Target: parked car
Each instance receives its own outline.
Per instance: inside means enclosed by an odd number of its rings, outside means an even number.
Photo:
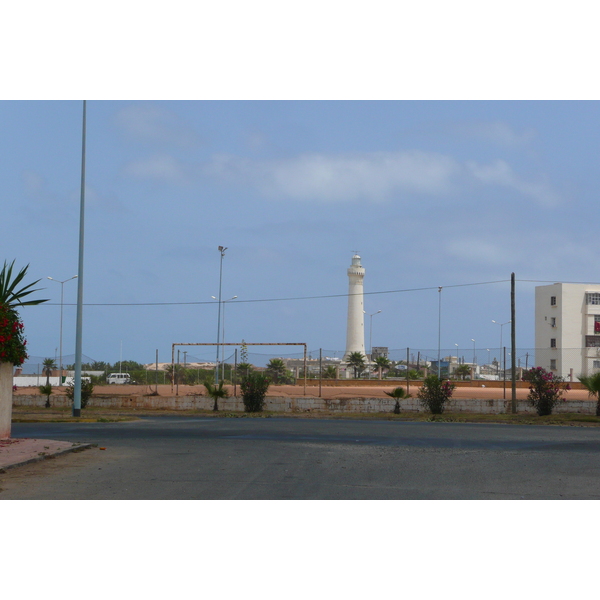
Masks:
[[[107,384],[128,384],[132,383],[129,373],[110,373],[107,378]]]

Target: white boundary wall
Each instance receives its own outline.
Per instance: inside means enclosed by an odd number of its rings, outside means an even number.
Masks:
[[[379,413],[392,412],[395,404],[394,399],[371,398],[327,399],[315,397],[281,398],[274,397],[266,399],[265,410],[279,413],[316,412],[325,411],[355,413]],[[161,410],[213,410],[213,399],[203,396],[178,396],[172,397],[150,396],[119,396],[115,397],[95,397],[89,401],[88,406],[93,407]],[[447,404],[447,412],[465,412],[495,414],[511,413],[511,400],[469,399],[456,399]],[[554,409],[553,413],[568,413],[595,414],[596,402],[592,400],[564,401]],[[37,395],[13,395],[13,406],[27,406],[44,407],[46,396]],[[219,411],[224,412],[244,412],[243,400],[239,397],[219,400]],[[401,412],[425,412],[417,398],[400,400]],[[72,405],[66,396],[51,395],[50,400],[53,407],[68,407]],[[527,400],[518,400],[517,412],[535,414],[535,410]]]

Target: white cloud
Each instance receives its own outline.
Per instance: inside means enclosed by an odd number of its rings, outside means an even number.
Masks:
[[[536,179],[525,179],[517,175],[509,164],[501,158],[485,165],[470,161],[462,163],[449,156],[418,151],[380,152],[349,155],[306,154],[284,159],[255,160],[233,155],[215,155],[209,162],[201,164],[196,170],[195,176],[219,180],[227,184],[240,185],[255,189],[267,197],[314,201],[343,202],[359,200],[384,201],[400,194],[418,194],[445,199],[474,184],[490,187],[505,188],[544,207],[556,207],[563,200],[542,175]],[[158,154],[147,158],[130,162],[124,169],[126,174],[139,178],[160,179],[181,184],[195,178],[190,166],[167,154]]]
[[[485,185],[496,185],[513,189],[522,195],[532,199],[543,207],[554,207],[561,203],[561,198],[559,194],[553,190],[551,186],[545,181],[527,181],[517,176],[506,161],[498,159],[492,163],[485,165],[480,165],[474,161],[467,161],[466,165],[467,169],[474,178]]]
[[[125,174],[138,178],[149,179],[157,179],[180,183],[184,180],[184,170],[178,161],[174,158],[168,155],[155,155],[148,158],[130,162],[125,166],[124,170]]]
[[[345,201],[363,198],[374,200],[387,199],[393,192],[403,190],[431,195],[447,193],[452,187],[452,177],[460,172],[460,165],[452,158],[437,154],[414,151],[391,153],[384,152],[352,155],[329,156],[320,154],[305,154],[289,159],[254,161],[228,155],[216,156],[204,169],[204,174],[254,185],[270,196],[284,196],[297,199],[317,199],[333,201]]]
[[[477,138],[503,146],[520,146],[528,144],[536,137],[537,133],[534,128],[528,128],[519,133],[515,131],[512,127],[503,122],[477,122],[460,124],[453,128],[456,132],[469,137]]]
[[[197,137],[189,125],[183,123],[175,113],[151,103],[142,103],[128,106],[120,110],[116,116],[117,123],[130,138],[140,142],[153,142],[163,144],[168,144],[183,147],[189,147],[196,142]]]

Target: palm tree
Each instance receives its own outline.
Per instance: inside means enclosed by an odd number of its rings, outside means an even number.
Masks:
[[[407,393],[405,388],[401,387],[397,387],[391,392],[385,391],[385,394],[396,400],[395,406],[393,411],[396,415],[400,413],[400,399],[411,398],[411,395]]]
[[[322,378],[325,379],[336,379],[337,377],[337,370],[335,366],[333,365],[328,365],[327,367],[323,369],[322,374]]]
[[[181,383],[184,374],[183,372],[184,370],[182,366],[178,364],[173,365],[167,365],[165,369],[167,379],[172,383],[176,385]]]
[[[349,354],[346,359],[347,364],[354,369],[354,378],[359,378],[365,368],[365,356],[361,352],[357,351]]]
[[[286,379],[287,370],[284,361],[280,358],[272,358],[267,365],[266,370],[267,374],[271,377],[274,383],[284,383]]]
[[[53,370],[56,369],[56,363],[54,359],[50,358],[45,358],[43,361],[43,374],[47,376],[46,385],[50,385],[49,379]]]
[[[14,261],[9,264],[5,261],[0,273],[0,326],[5,332],[0,343],[0,439],[10,438],[11,428],[12,406],[12,381],[14,364],[20,364],[27,358],[26,343],[22,332],[23,326],[19,319],[16,307],[41,304],[48,299],[34,300],[23,300],[26,296],[38,290],[31,288],[41,280],[39,280],[19,288],[27,272],[28,266],[21,269],[17,274],[13,276]]]
[[[458,377],[460,377],[463,381],[467,378],[466,377],[471,375],[471,368],[469,365],[465,364],[460,364],[462,365],[457,366],[454,372],[454,374]]]
[[[577,377],[580,381],[588,391],[590,396],[594,397],[595,396],[597,400],[596,412],[596,416],[600,416],[600,372],[597,372],[591,375],[581,375]]]
[[[29,294],[40,290],[38,289],[29,289],[40,281],[39,279],[17,290],[16,287],[23,279],[27,273],[28,265],[22,268],[16,276],[12,279],[12,272],[15,260],[9,265],[5,262],[0,274],[0,303],[9,309],[15,310],[17,306],[37,305],[48,301],[48,299],[22,301],[22,299]]]
[[[204,382],[205,387],[207,392],[207,395],[213,399],[214,401],[213,411],[218,411],[218,399],[222,398],[225,399],[229,397],[227,390],[223,387],[224,383],[221,379],[218,386],[213,384],[208,381]]]
[[[46,382],[45,386],[41,386],[40,389],[44,388],[43,394],[47,396],[47,399],[45,405],[46,409],[50,407],[50,396],[52,388],[50,384],[50,377],[53,370],[56,369],[56,363],[54,359],[50,358],[46,358],[43,362],[43,374],[46,375]]]
[[[252,370],[253,372],[254,367],[253,365],[247,362],[241,362],[237,364],[236,368],[238,372],[239,373],[243,376],[248,375]]]
[[[391,365],[390,361],[387,357],[383,356],[378,356],[374,361],[379,375],[379,379],[381,380],[383,371],[389,369]]]

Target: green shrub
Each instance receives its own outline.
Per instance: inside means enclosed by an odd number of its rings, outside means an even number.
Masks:
[[[446,404],[451,398],[455,385],[449,381],[440,378],[436,375],[429,375],[424,379],[423,384],[417,395],[420,400],[422,405],[433,414],[442,414]]]
[[[251,372],[242,379],[240,387],[246,412],[262,412],[264,405],[264,400],[270,384],[270,378],[262,372]]]
[[[94,387],[94,385],[91,380],[89,381],[82,378],[81,385],[81,409],[85,409],[89,400],[92,396]],[[73,403],[74,399],[74,380],[72,379],[67,385],[66,390],[66,395]]]

